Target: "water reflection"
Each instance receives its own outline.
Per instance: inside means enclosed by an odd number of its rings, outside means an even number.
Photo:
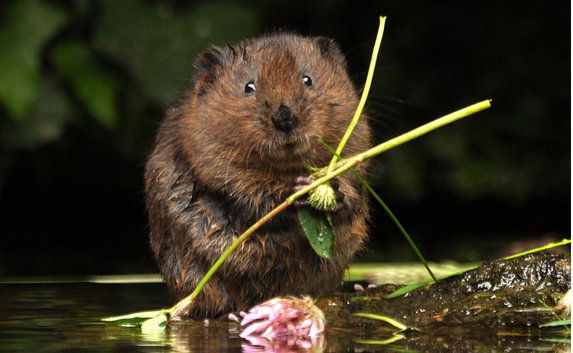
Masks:
[[[81,281],[66,283],[45,281],[41,283],[0,283],[0,351],[87,351],[114,352],[119,350],[129,352],[341,352],[439,351],[444,352],[501,351],[535,351],[570,352],[570,342],[568,338],[559,336],[558,329],[548,336],[541,336],[533,327],[529,331],[505,333],[501,332],[458,334],[449,330],[440,335],[424,335],[417,333],[408,333],[401,337],[393,336],[388,331],[368,332],[354,329],[328,328],[324,336],[320,337],[312,348],[312,342],[289,340],[268,342],[263,340],[250,342],[239,337],[239,326],[236,322],[219,321],[183,323],[171,326],[164,333],[142,334],[138,328],[104,324],[99,320],[104,317],[167,307],[171,304],[163,283],[126,284],[92,283]],[[548,337],[559,341],[546,341]]]

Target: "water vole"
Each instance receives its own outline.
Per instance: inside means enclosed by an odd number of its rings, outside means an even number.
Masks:
[[[277,33],[241,42],[235,46],[208,49],[196,60],[194,77],[181,99],[169,109],[159,131],[155,147],[146,166],[145,177],[146,202],[149,214],[151,246],[163,276],[174,299],[179,300],[191,293],[210,267],[240,234],[284,200],[296,185],[306,183],[310,172],[303,166],[325,167],[333,156],[319,141],[319,138],[335,149],[353,116],[358,102],[356,91],[347,74],[345,58],[336,43],[325,37],[304,37],[292,34]],[[312,249],[300,225],[296,212],[284,211],[256,232],[231,255],[203,290],[190,309],[190,318],[214,317],[228,312],[241,310],[275,296],[294,295],[320,296],[330,294],[339,288],[354,253],[362,247],[367,235],[368,208],[365,189],[350,172],[338,177],[339,192],[344,195],[343,204],[332,216],[337,238],[334,253],[331,259],[320,258]],[[363,115],[342,155],[350,156],[368,149],[371,145],[367,116]],[[364,163],[356,169],[364,175],[368,163]]]

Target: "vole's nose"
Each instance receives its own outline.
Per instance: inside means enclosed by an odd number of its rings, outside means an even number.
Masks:
[[[297,115],[293,113],[291,109],[283,104],[281,104],[279,108],[275,111],[271,117],[272,122],[277,129],[284,132],[289,132],[298,126],[299,121]]]

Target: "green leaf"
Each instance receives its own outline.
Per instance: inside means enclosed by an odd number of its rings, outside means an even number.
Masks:
[[[67,79],[79,100],[83,103],[93,116],[104,126],[111,129],[117,125],[117,98],[119,95],[119,80],[112,72],[103,67],[89,48],[77,42],[65,41],[57,44],[53,49],[52,56],[55,65],[63,76]]]
[[[401,323],[390,317],[372,314],[364,313],[355,313],[354,316],[359,317],[377,320],[383,321],[390,324],[395,327],[401,330],[406,330],[408,327]]]
[[[129,324],[141,323],[159,316],[165,316],[163,310],[157,310],[153,311],[139,312],[125,315],[103,318],[100,320],[107,322],[113,322],[119,324],[124,324],[131,323]]]
[[[571,325],[571,319],[564,319],[566,320],[561,320],[555,321],[540,325],[539,327],[551,327],[562,326]]]
[[[299,219],[304,230],[311,245],[318,255],[325,258],[331,258],[334,250],[335,236],[330,213],[318,211],[310,207],[303,207],[298,210]]]
[[[161,333],[161,332],[165,331],[166,325],[168,321],[168,319],[167,315],[163,314],[147,320],[142,324],[141,329],[142,333],[145,334],[150,334]]]
[[[67,21],[66,13],[62,10],[48,5],[41,1],[35,0],[23,0],[14,2],[3,17],[7,19],[0,29],[0,101],[9,113],[10,117],[16,120],[23,120],[28,117],[38,97],[41,83],[40,74],[40,53],[45,44]]]
[[[163,332],[168,321],[168,317],[164,310],[158,310],[156,311],[138,312],[136,313],[113,317],[103,318],[102,321],[115,323],[121,325],[130,325],[141,324],[141,331],[145,334],[153,334]]]

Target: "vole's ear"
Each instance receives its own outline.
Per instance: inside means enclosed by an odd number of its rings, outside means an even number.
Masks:
[[[195,73],[192,82],[192,86],[199,96],[204,94],[207,90],[217,79],[217,77],[224,62],[224,53],[219,47],[211,47],[203,52],[195,62],[194,65]]]
[[[324,57],[331,57],[341,64],[341,65],[347,71],[347,64],[346,59],[339,46],[335,41],[329,38],[325,37],[316,37],[314,40],[321,53]]]

